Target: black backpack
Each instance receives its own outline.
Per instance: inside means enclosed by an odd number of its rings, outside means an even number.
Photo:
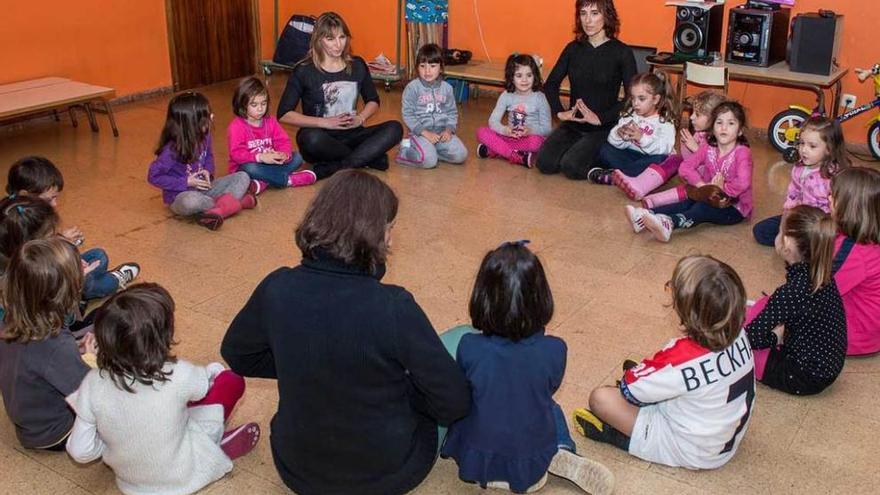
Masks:
[[[310,40],[316,19],[312,16],[300,15],[293,15],[287,23],[277,43],[273,61],[278,64],[287,65],[294,65],[305,57],[308,52]]]

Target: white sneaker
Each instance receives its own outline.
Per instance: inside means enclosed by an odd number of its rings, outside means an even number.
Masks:
[[[119,283],[119,290],[125,289],[128,284],[138,277],[140,269],[139,264],[132,262],[128,262],[115,267],[112,271],[108,272],[117,279]]]
[[[630,205],[626,205],[625,207],[627,218],[631,224],[634,232],[638,233],[642,232],[645,228],[643,217],[650,212],[644,208],[634,207]]]
[[[656,240],[663,242],[669,242],[674,226],[672,219],[667,215],[648,212],[642,218],[645,228],[651,232]]]
[[[566,479],[574,483],[584,491],[592,495],[607,495],[612,493],[615,485],[615,479],[613,473],[606,467],[600,463],[575,454],[565,449],[559,449],[557,453],[552,460],[548,470],[552,474]]]

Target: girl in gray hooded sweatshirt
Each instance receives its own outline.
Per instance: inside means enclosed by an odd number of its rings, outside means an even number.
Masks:
[[[452,87],[442,79],[443,69],[442,49],[437,44],[428,44],[421,47],[417,53],[416,60],[419,76],[407,85],[402,95],[402,114],[404,122],[410,130],[410,135],[403,139],[396,161],[403,165],[421,168],[435,168],[440,161],[457,164],[463,163],[467,157],[467,150],[462,142],[456,135],[458,116],[457,107]]]

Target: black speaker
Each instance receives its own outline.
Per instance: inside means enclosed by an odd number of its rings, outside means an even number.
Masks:
[[[697,6],[678,6],[676,10],[676,25],[673,35],[673,43],[676,56],[687,59],[705,58],[712,52],[720,52],[721,44],[723,17],[723,4],[715,4],[708,8]]]
[[[729,16],[726,57],[726,61],[732,63],[766,67],[786,59],[786,52],[790,14],[790,10],[785,8],[779,8],[775,10],[749,8],[742,6],[730,9]]]
[[[830,12],[808,13],[798,15],[793,19],[788,57],[788,61],[791,71],[825,75],[831,74],[840,47],[842,35],[844,17]]]

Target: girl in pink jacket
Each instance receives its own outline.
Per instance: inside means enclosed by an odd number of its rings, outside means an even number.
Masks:
[[[880,170],[863,167],[852,167],[842,171],[831,180],[831,214],[837,225],[838,235],[835,244],[835,262],[840,265],[834,276],[842,299],[846,316],[848,345],[847,355],[862,355],[880,352]]]
[[[726,198],[724,204],[720,205],[689,198],[684,194],[680,195],[677,202],[663,206],[656,206],[650,210],[626,205],[627,216],[635,232],[647,229],[661,242],[668,242],[673,230],[691,227],[703,223],[730,225],[741,222],[751,215],[753,205],[751,179],[753,166],[750,148],[743,132],[746,126],[745,110],[738,102],[728,101],[718,105],[711,114],[712,133],[705,144],[701,145],[695,153],[683,161],[679,169],[679,174],[686,184],[698,188],[709,185],[717,186]]]
[[[260,184],[260,192],[269,186],[276,188],[295,187],[315,184],[315,175],[311,170],[297,171],[303,161],[301,156],[293,151],[290,139],[275,117],[268,114],[269,96],[267,86],[259,79],[252,76],[242,80],[235,92],[232,101],[235,117],[230,124],[228,130],[229,162],[229,173],[243,171]]]
[[[793,208],[800,205],[814,206],[830,214],[829,196],[831,191],[831,178],[842,169],[849,166],[842,130],[836,121],[823,117],[812,117],[802,127],[798,149],[801,160],[792,168],[791,178],[783,208],[783,214],[768,218],[754,225],[753,230],[754,237],[759,244],[774,247],[775,239],[779,232],[782,218]]]

